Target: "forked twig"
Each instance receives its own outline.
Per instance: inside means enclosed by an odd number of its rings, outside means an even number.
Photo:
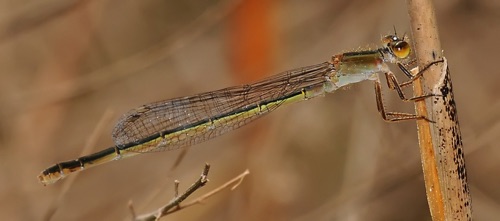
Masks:
[[[248,169],[242,173],[219,187],[213,190],[208,193],[203,195],[196,199],[183,205],[182,208],[183,208],[197,204],[210,197],[227,188],[232,185],[231,190],[233,190],[237,188],[241,183],[246,176],[250,173]]]
[[[205,185],[208,181],[207,177],[210,167],[207,163],[199,179],[188,188],[185,192],[178,196],[178,181],[176,181],[174,198],[168,203],[155,211],[150,213],[137,216],[130,201],[129,206],[134,221],[147,221],[158,220],[162,217],[199,203],[206,199],[227,188],[232,185],[231,190],[235,189],[249,173],[248,169],[241,174],[215,189],[206,194],[203,195],[194,200],[182,205],[179,204],[184,201],[188,197],[197,190]]]

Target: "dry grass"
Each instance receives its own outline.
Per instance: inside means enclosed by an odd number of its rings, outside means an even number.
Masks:
[[[0,196],[3,200],[0,212],[3,220],[36,220],[44,217],[61,192],[62,184],[44,187],[37,182],[36,177],[40,171],[56,162],[77,157],[106,110],[122,113],[140,104],[172,97],[183,96],[236,84],[237,74],[231,65],[231,48],[238,45],[228,43],[233,5],[222,2],[196,1],[182,3],[159,1],[93,1],[40,4],[0,1],[3,11],[0,23],[0,53],[2,64],[0,87],[0,184]],[[122,220],[131,218],[126,204],[133,199],[136,212],[141,213],[157,208],[172,196],[173,179],[181,180],[181,190],[199,176],[199,168],[207,161],[212,165],[209,184],[198,195],[222,184],[247,168],[252,172],[236,191],[220,193],[200,206],[190,208],[173,215],[171,219],[194,220],[310,220],[430,220],[420,165],[415,123],[386,124],[378,115],[371,84],[366,82],[325,97],[282,108],[252,125],[190,149],[181,164],[174,170],[170,169],[180,151],[147,154],[85,171],[80,174],[56,207],[52,220]],[[498,70],[494,65],[497,59],[500,5],[491,1],[458,1],[436,5],[443,51],[452,69],[455,96],[464,140],[475,220],[493,220],[500,215],[500,194],[498,190],[499,156],[496,138],[500,131],[500,101],[498,97]],[[276,29],[271,74],[297,67],[326,61],[332,54],[367,46],[376,47],[381,34],[390,33],[394,24],[399,32],[410,31],[404,2],[323,1],[280,1],[273,6],[270,24]],[[396,95],[386,91],[385,101],[389,108],[402,111],[413,111],[412,104],[401,104]],[[112,122],[98,136],[96,150],[113,145],[110,136]]]

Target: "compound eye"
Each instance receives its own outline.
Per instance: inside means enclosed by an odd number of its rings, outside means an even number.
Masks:
[[[403,59],[409,56],[410,52],[410,45],[405,41],[401,41],[393,44],[391,48],[395,56],[401,59]]]

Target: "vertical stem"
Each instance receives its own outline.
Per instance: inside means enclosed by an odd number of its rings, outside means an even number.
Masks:
[[[442,193],[439,183],[439,178],[431,135],[430,123],[426,121],[420,120],[417,124],[422,166],[424,177],[427,199],[431,215],[433,221],[444,221],[444,205]],[[434,17],[434,9],[430,3],[425,5],[426,9],[420,9],[422,1],[416,0],[408,0],[408,9],[410,17],[415,52],[417,59],[417,63],[420,68],[425,65],[425,61],[429,61],[429,50],[432,50],[432,44],[436,48],[437,53],[441,51],[434,18],[430,23],[435,25],[430,25],[426,22],[420,22],[426,18]],[[415,106],[417,114],[427,116],[427,106],[425,102],[416,102]],[[414,82],[414,92],[416,96],[420,96],[424,94],[422,80],[418,80]],[[438,69],[432,67],[425,75],[425,81],[431,81],[435,76],[439,76]],[[422,15],[418,13],[426,13],[426,15]],[[428,39],[424,38],[427,34]]]
[[[420,96],[426,94],[437,94],[424,102],[415,102],[416,114],[427,117],[436,122],[432,123],[424,120],[417,121],[419,143],[427,197],[431,215],[434,221],[449,220],[472,220],[471,209],[471,200],[467,183],[464,154],[455,103],[453,97],[451,81],[446,58],[443,63],[438,63],[427,70],[422,77],[414,83],[415,96]],[[434,7],[431,0],[407,0],[410,18],[415,52],[418,66],[421,69],[433,61],[443,59],[442,51],[438,33]]]

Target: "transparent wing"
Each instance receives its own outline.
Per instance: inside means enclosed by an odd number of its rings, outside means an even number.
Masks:
[[[168,140],[170,134],[180,131],[190,131],[189,136],[169,142],[151,143],[146,145],[155,145],[155,148],[147,148],[143,151],[137,150],[139,152],[159,151],[175,149],[182,147],[196,144],[213,138],[240,127],[276,109],[279,105],[272,105],[254,114],[239,114],[235,116],[234,113],[242,113],[250,107],[271,101],[278,101],[282,98],[294,93],[300,92],[302,88],[322,84],[327,80],[327,76],[333,69],[333,65],[326,62],[321,64],[304,67],[282,73],[253,84],[227,88],[215,91],[203,93],[192,96],[166,100],[144,105],[130,111],[119,120],[113,131],[113,138],[116,146],[132,146],[145,143],[161,136]],[[204,123],[220,120],[224,121],[211,125],[210,129],[198,130],[196,126]],[[223,117],[231,115],[234,117]]]

